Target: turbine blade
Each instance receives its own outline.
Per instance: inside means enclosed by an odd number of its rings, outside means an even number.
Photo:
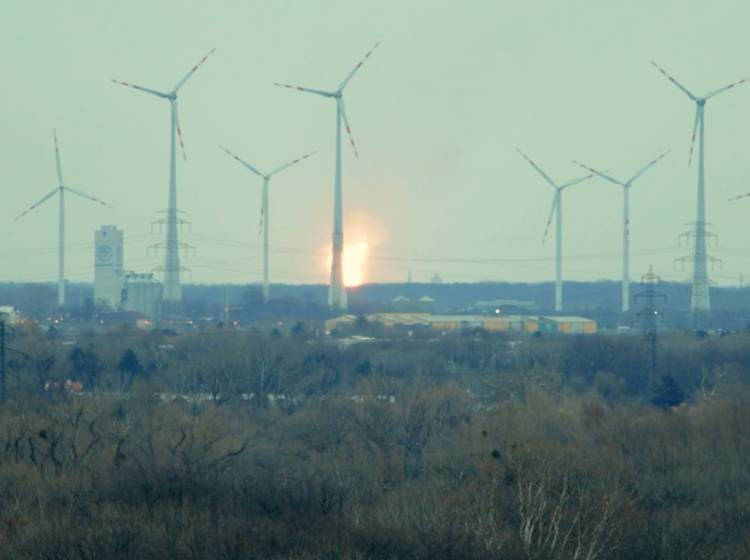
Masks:
[[[557,189],[557,186],[547,174],[532,160],[524,152],[519,149],[521,148],[516,148],[517,150],[527,161],[551,186]]]
[[[654,61],[652,59],[651,63],[669,80],[677,87],[687,95],[690,99],[694,101],[698,101],[698,98],[691,92],[668,73],[665,69],[660,66]]]
[[[353,150],[356,158],[358,158],[358,153],[351,130],[351,128],[346,114],[345,105],[343,98],[339,98],[341,115],[343,119],[346,131],[350,141]]]
[[[727,200],[729,201],[733,201],[741,199],[750,197],[750,193],[744,193],[746,194],[738,195]]]
[[[60,187],[57,187],[48,194],[41,198],[41,199],[26,210],[16,217],[14,221],[16,221],[36,208],[42,204],[56,194]]]
[[[610,176],[603,172],[588,166],[578,161],[574,161],[573,163],[586,170],[612,183],[622,186],[624,186],[624,183]]]
[[[220,144],[219,147],[221,149],[249,170],[259,176],[264,177],[262,173],[250,164],[240,158],[232,152]]]
[[[671,149],[666,151],[651,161],[646,165],[642,168],[627,181],[627,183],[632,183],[644,173],[665,157],[671,152]]]
[[[557,201],[558,197],[555,194],[547,222],[545,228],[542,243],[543,244],[546,242],[552,219],[557,206]]]
[[[737,81],[709,93],[705,97],[705,99],[708,99],[744,83],[750,81],[750,77]]]
[[[169,96],[168,94],[152,89],[137,85],[121,81],[115,79],[111,79],[111,82],[128,87],[154,95],[163,98],[168,98]]]
[[[113,208],[114,207],[97,198],[82,191],[66,186],[63,189],[79,196],[87,199],[109,208]]]
[[[210,55],[214,53],[216,49],[214,48],[209,51],[198,63],[194,65],[191,69],[174,87],[172,93],[177,93],[178,91],[185,83],[197,70],[208,58]]]
[[[175,124],[177,134],[179,141],[182,154],[185,161],[187,160],[181,128],[179,118],[179,114],[176,100],[174,100],[174,104]]]
[[[559,186],[561,187],[558,188],[562,189],[573,186],[594,177],[596,175],[592,173],[591,174],[584,176],[582,176],[567,182]]]
[[[53,130],[54,141],[55,147],[56,169],[57,170],[58,182],[59,185],[63,185],[63,180],[61,167],[61,163],[59,151],[58,141],[55,128]]]
[[[692,159],[694,151],[697,131],[699,122],[700,114],[700,107],[696,105],[696,110],[693,130],[689,155],[689,161],[688,166],[691,166]]]
[[[379,46],[380,42],[377,42],[358,63],[350,73],[341,83],[338,88],[338,91],[342,91],[349,82],[364,63],[370,56],[375,49]]]
[[[315,89],[292,85],[284,83],[274,82],[273,85],[289,89],[293,89],[298,91],[316,94],[326,97],[334,97],[336,92],[329,92],[322,90]]]
[[[269,173],[269,177],[270,177],[308,158],[312,156],[318,152],[314,150],[314,152],[306,154],[305,155],[294,160],[288,163],[282,165],[275,169]]]

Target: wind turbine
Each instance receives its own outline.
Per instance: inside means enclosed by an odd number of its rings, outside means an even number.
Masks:
[[[697,132],[698,134],[698,176],[696,225],[694,233],[695,241],[693,259],[693,275],[691,301],[691,309],[693,313],[710,311],[709,283],[707,270],[706,231],[705,188],[704,145],[704,131],[705,105],[708,100],[717,95],[744,83],[750,79],[746,78],[730,84],[701,96],[695,95],[674,78],[663,68],[653,61],[653,65],[670,81],[696,104],[696,109],[690,150],[689,165],[691,164]]]
[[[178,218],[176,178],[176,136],[179,136],[180,147],[185,161],[186,157],[179,119],[177,101],[177,95],[179,91],[188,80],[216,49],[211,49],[168,93],[113,79],[110,81],[124,86],[133,88],[169,101],[171,118],[170,129],[170,165],[168,206],[166,220],[167,229],[165,242],[158,245],[165,249],[164,280],[164,301],[175,303],[181,300],[180,272],[179,249],[188,245],[179,243],[178,236],[178,225],[186,222]]]
[[[581,167],[612,183],[623,187],[623,268],[622,291],[622,311],[627,312],[630,308],[630,279],[629,275],[630,243],[630,205],[629,198],[630,188],[634,182],[648,170],[666,156],[672,150],[668,150],[660,155],[643,167],[632,176],[624,182],[616,179],[603,172],[587,166],[579,162],[574,162]]]
[[[594,176],[595,175],[591,174],[577,178],[561,184],[556,183],[532,160],[521,150],[518,147],[517,150],[528,162],[555,190],[552,206],[546,225],[543,240],[543,244],[546,239],[552,219],[554,213],[556,220],[556,253],[555,276],[555,311],[562,311],[562,198],[562,194],[565,189],[582,182]]]
[[[59,194],[59,220],[58,243],[58,305],[61,307],[65,305],[65,193],[68,192],[110,208],[111,206],[93,196],[79,190],[70,187],[64,184],[62,173],[58,142],[56,131],[53,130],[55,153],[56,167],[58,182],[57,186],[49,193],[18,216],[15,219],[15,222],[38,207],[56,194]]]
[[[356,158],[358,155],[347,116],[343,96],[343,90],[374,50],[379,46],[377,42],[340,84],[336,90],[330,91],[307,88],[280,83],[274,83],[274,85],[335,99],[336,103],[336,140],[334,209],[331,271],[330,275],[329,296],[329,306],[335,310],[344,310],[347,306],[347,295],[343,275],[343,235],[342,192],[341,133],[342,119]]]
[[[263,300],[267,303],[269,299],[269,230],[268,226],[269,222],[268,205],[268,189],[271,178],[278,173],[283,171],[317,153],[313,152],[277,167],[267,174],[262,173],[253,166],[240,158],[225,147],[220,146],[220,148],[250,171],[263,179],[261,207],[261,225],[263,229]]]

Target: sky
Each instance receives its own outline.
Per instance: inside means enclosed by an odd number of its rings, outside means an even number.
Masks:
[[[177,162],[178,205],[192,225],[181,237],[197,249],[183,264],[192,270],[184,282],[241,284],[262,279],[259,221],[261,181],[218,149],[221,143],[263,171],[317,149],[317,154],[273,178],[270,194],[271,281],[290,283],[327,282],[333,203],[335,105],[331,100],[272,86],[275,81],[333,90],[376,41],[380,45],[347,87],[344,98],[360,158],[343,145],[344,243],[368,248],[362,279],[377,282],[427,281],[438,272],[445,282],[552,280],[554,272],[554,237],[541,242],[554,192],[515,150],[519,146],[558,182],[581,175],[575,159],[625,178],[666,149],[673,151],[634,185],[631,194],[631,275],[636,282],[651,264],[664,279],[683,281],[690,276],[674,260],[690,252],[679,237],[695,219],[697,166],[687,166],[695,106],[649,63],[654,59],[699,95],[750,75],[746,24],[750,13],[748,1],[508,1],[362,0],[194,2],[158,1],[41,3],[6,0],[0,7],[0,48],[5,57],[0,101],[0,281],[53,281],[57,274],[57,202],[51,200],[16,222],[18,215],[56,186],[52,128],[58,133],[65,182],[113,205],[111,210],[73,196],[67,196],[67,278],[72,281],[93,281],[93,230],[106,223],[125,230],[125,268],[146,273],[162,261],[147,249],[162,238],[152,225],[168,203],[169,103],[109,81],[114,78],[168,91],[212,47],[216,51],[180,91],[179,106],[187,160]],[[711,276],[716,285],[735,285],[750,274],[748,227],[750,198],[729,203],[728,198],[750,191],[750,83],[708,101],[706,112],[707,215],[718,241],[710,253],[723,261]],[[619,279],[622,271],[622,193],[620,188],[595,178],[563,193],[563,277],[572,280]]]

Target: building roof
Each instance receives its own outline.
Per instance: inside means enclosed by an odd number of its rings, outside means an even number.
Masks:
[[[592,323],[596,322],[591,319],[586,318],[578,316],[545,316],[540,318],[543,320],[547,320],[560,323]]]
[[[427,324],[428,322],[429,315],[424,313],[375,313],[366,317],[370,321],[376,321],[398,323],[405,325],[423,324]]]
[[[429,322],[438,322],[459,323],[463,322],[472,323],[480,323],[484,321],[485,317],[474,315],[431,315],[427,317]]]

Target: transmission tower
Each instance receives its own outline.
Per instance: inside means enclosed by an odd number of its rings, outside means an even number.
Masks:
[[[680,235],[680,243],[685,243],[691,250],[688,255],[678,258],[675,262],[680,265],[682,270],[689,268],[692,273],[692,286],[690,307],[693,318],[697,321],[711,309],[709,287],[710,289],[709,269],[713,271],[721,263],[720,259],[708,255],[708,246],[717,244],[717,236],[708,230],[709,222],[699,221],[694,224],[694,228]]]
[[[641,281],[642,289],[639,293],[635,294],[635,301],[644,303],[642,309],[638,312],[637,316],[640,322],[643,333],[650,346],[651,364],[649,379],[649,387],[652,388],[655,378],[657,359],[657,341],[659,320],[662,314],[658,307],[659,302],[665,303],[667,299],[665,295],[657,291],[657,287],[660,282],[660,278],[653,272],[653,266],[650,266],[647,274],[643,275]]]
[[[152,222],[150,230],[153,234],[157,226],[161,234],[165,225],[168,231],[166,240],[152,244],[147,247],[147,254],[154,257],[158,256],[160,251],[164,251],[165,259],[163,264],[155,266],[152,271],[162,274],[165,291],[164,300],[166,315],[170,318],[174,316],[179,309],[179,303],[181,299],[181,287],[180,280],[183,273],[191,274],[191,269],[181,266],[179,256],[181,250],[185,257],[195,256],[196,252],[195,247],[187,243],[176,240],[178,230],[181,235],[186,227],[192,233],[192,223],[176,215],[186,212],[174,210],[173,215],[169,211],[165,211],[165,217]],[[167,288],[171,285],[171,295],[167,293]],[[174,236],[170,232],[170,228],[174,229]]]

